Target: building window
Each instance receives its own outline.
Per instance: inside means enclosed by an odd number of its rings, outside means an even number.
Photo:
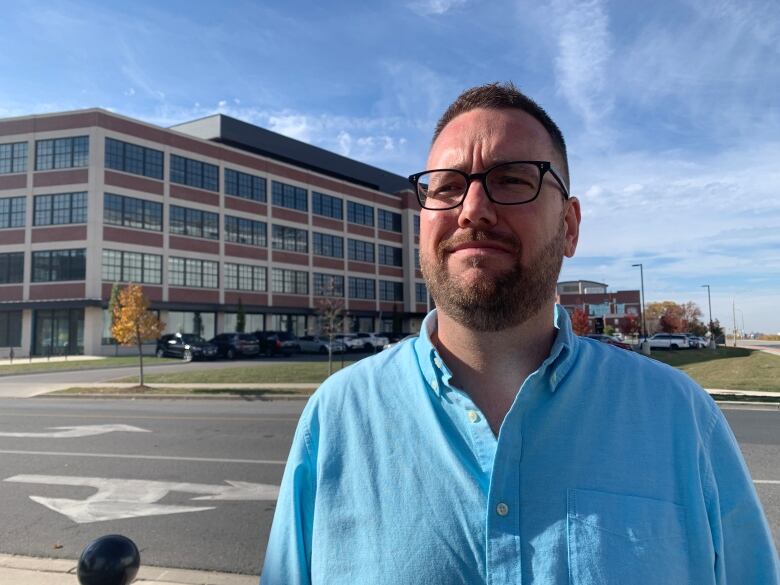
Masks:
[[[379,280],[379,299],[385,301],[403,301],[403,283],[401,282]]]
[[[340,275],[317,273],[313,273],[313,278],[314,296],[334,297],[344,297],[344,277]]]
[[[148,284],[162,284],[162,256],[158,255],[104,249],[102,256],[102,280],[116,282],[130,282]]]
[[[339,258],[344,258],[343,243],[343,238],[339,236],[314,232],[313,234],[313,252],[315,255]]]
[[[402,218],[401,214],[382,209],[378,209],[377,219],[378,223],[378,228],[389,231],[402,232]]]
[[[376,298],[375,289],[375,280],[371,279],[355,277],[349,277],[349,297],[353,299],[370,299],[372,300]]]
[[[0,311],[0,347],[21,347],[22,320],[22,311]]]
[[[161,203],[130,197],[108,193],[104,194],[104,224],[156,231],[162,231],[162,221],[163,207]]]
[[[249,265],[226,263],[224,268],[225,280],[225,288],[232,290],[239,290],[255,292],[263,292],[267,290],[267,284],[266,279],[267,271],[265,267]]]
[[[105,145],[105,166],[111,169],[161,180],[163,179],[163,164],[164,153],[161,151],[125,142],[110,138],[106,138]]]
[[[348,256],[349,260],[373,263],[375,260],[375,251],[373,243],[352,239],[348,239]]]
[[[86,223],[87,217],[87,192],[82,192],[47,195],[38,195],[34,197],[34,226],[60,225],[65,224]]]
[[[261,202],[266,202],[266,179],[261,177],[226,168],[224,172],[225,190],[226,194],[256,201]]]
[[[299,271],[287,269],[272,268],[272,291],[275,293],[296,294],[305,295],[309,293],[308,278],[308,272],[304,271]]]
[[[347,218],[348,222],[374,227],[374,211],[373,207],[350,201],[347,201]]]
[[[169,257],[168,268],[168,277],[169,285],[174,286],[180,286],[198,288],[218,288],[219,284],[218,280],[218,262],[197,259],[174,257]]]
[[[25,227],[26,217],[25,208],[26,210],[26,197],[20,197],[0,198],[0,228]]]
[[[413,218],[413,225],[414,235],[419,237],[420,233],[420,216],[418,215],[414,215]]]
[[[299,187],[275,181],[272,181],[272,203],[275,205],[304,212],[308,211],[308,193],[306,189]]]
[[[190,208],[185,208],[171,205],[169,212],[169,216],[170,234],[181,235],[217,240],[219,239],[219,214]]]
[[[23,282],[24,266],[24,252],[14,252],[10,253],[0,253],[0,284],[4,284],[19,283]]]
[[[603,317],[610,313],[610,307],[609,302],[605,302],[600,304],[588,304],[588,313],[589,317]]]
[[[321,193],[313,192],[312,195],[312,212],[315,214],[340,220],[343,219],[343,203],[342,199]]]
[[[224,219],[225,225],[225,235],[226,241],[247,245],[262,247],[267,247],[267,223],[226,215]]]
[[[27,164],[28,146],[27,142],[12,143],[0,144],[0,174],[19,173],[26,172],[27,168]]]
[[[56,250],[32,252],[32,282],[47,282],[81,280],[85,280],[86,258],[85,249],[67,249],[65,250]]]
[[[290,251],[302,253],[308,253],[308,232],[305,230],[284,226],[272,225],[272,248],[274,249]]]
[[[89,140],[88,136],[73,137],[43,140],[36,141],[36,163],[35,170],[45,170],[82,167],[88,166],[89,150]]]
[[[415,285],[415,303],[426,304],[427,302],[427,289],[425,283],[421,283],[417,282]]]
[[[420,252],[418,248],[415,248],[414,253],[415,267],[416,271],[421,269],[420,258]]]
[[[403,266],[403,249],[401,248],[379,244],[378,249],[378,258],[379,264],[391,266]]]
[[[170,181],[176,183],[212,191],[219,192],[219,168],[215,165],[176,155],[171,155],[170,160]]]

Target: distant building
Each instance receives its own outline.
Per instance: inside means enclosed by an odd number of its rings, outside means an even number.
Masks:
[[[592,281],[579,280],[559,282],[557,286],[558,303],[565,307],[570,315],[578,308],[587,314],[593,332],[602,332],[607,325],[619,330],[620,320],[627,316],[634,316],[641,319],[641,303],[639,290],[632,290],[608,292],[608,284]]]
[[[13,351],[16,356],[62,354],[113,354],[107,306],[113,283],[139,283],[170,332],[193,332],[197,322],[207,339],[221,332],[235,330],[239,300],[246,314],[246,330],[288,330],[300,335],[318,330],[317,301],[324,296],[342,297],[347,317],[346,329],[357,331],[417,331],[429,304],[418,260],[419,203],[405,178],[221,114],[166,129],[99,109],[0,119],[0,357]]]

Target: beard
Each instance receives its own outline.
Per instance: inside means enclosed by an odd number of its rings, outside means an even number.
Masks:
[[[468,234],[442,241],[437,247],[435,258],[421,257],[421,268],[431,295],[437,307],[464,327],[481,332],[494,332],[522,324],[538,313],[554,296],[565,250],[565,231],[562,224],[560,229],[542,248],[526,267],[520,263],[520,244],[511,237],[473,230]],[[498,241],[510,246],[515,252],[516,260],[512,268],[494,277],[484,276],[475,282],[467,283],[449,273],[445,257],[447,249],[464,241]],[[475,256],[471,261],[472,268],[478,268],[483,260]]]

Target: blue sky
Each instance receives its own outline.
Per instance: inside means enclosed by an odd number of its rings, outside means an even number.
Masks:
[[[542,104],[562,128],[569,146],[573,193],[582,200],[582,234],[577,256],[564,264],[562,279],[592,279],[610,284],[611,289],[639,288],[638,261],[644,264],[646,300],[695,301],[707,313],[706,283],[711,285],[713,316],[731,328],[733,303],[747,330],[780,333],[780,66],[780,4],[775,0],[549,1],[400,0],[396,2],[221,1],[99,2],[55,0],[47,2],[8,2],[0,22],[0,118],[97,106],[163,126],[222,112],[403,175],[423,169],[432,128],[446,105],[464,88],[490,81],[511,80]]]

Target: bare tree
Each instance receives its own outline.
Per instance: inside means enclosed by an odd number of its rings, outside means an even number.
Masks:
[[[344,315],[344,307],[343,286],[338,288],[335,277],[329,277],[323,284],[322,289],[314,292],[318,297],[315,302],[317,315],[320,323],[320,334],[327,337],[328,341],[328,364],[329,376],[333,371],[333,366],[332,351],[334,336],[343,331]]]

